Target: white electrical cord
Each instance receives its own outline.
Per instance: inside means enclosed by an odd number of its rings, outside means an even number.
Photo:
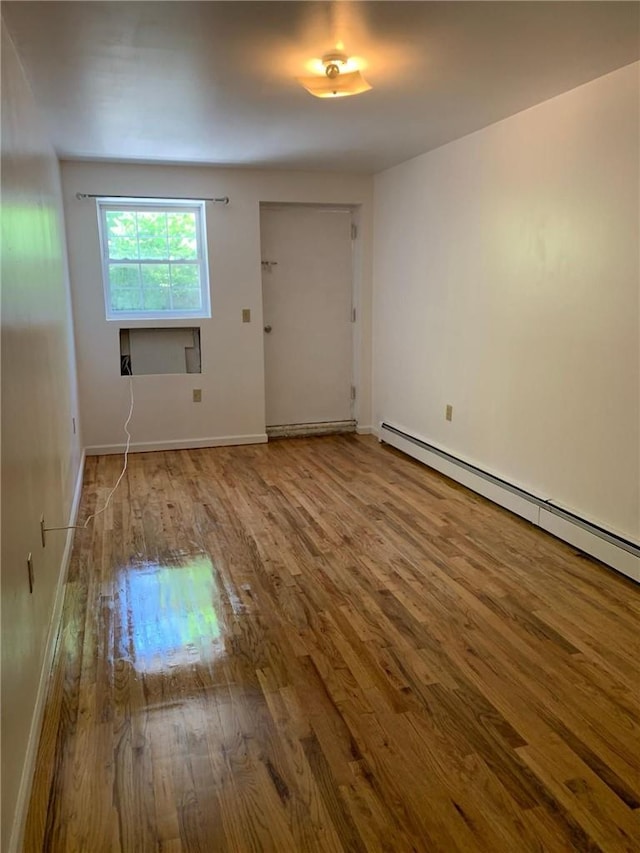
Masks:
[[[124,432],[126,433],[127,439],[124,454],[124,462],[122,470],[114,486],[109,494],[103,507],[92,514],[88,516],[84,524],[79,527],[85,530],[91,520],[105,511],[108,507],[114,494],[121,482],[127,470],[128,464],[128,458],[131,441],[131,434],[128,428],[133,415],[134,407],[133,378],[132,373],[129,373],[130,399],[130,406],[127,418],[124,424]]]
[[[113,496],[125,475],[128,465],[128,458],[132,436],[128,428],[133,415],[134,407],[133,376],[129,373],[130,402],[130,406],[127,418],[124,424],[124,428],[127,438],[124,454],[124,462],[122,470],[114,486],[108,496],[103,507],[92,514],[85,520],[84,524],[50,528],[43,528],[43,532],[55,530],[86,529],[90,521],[107,510]]]

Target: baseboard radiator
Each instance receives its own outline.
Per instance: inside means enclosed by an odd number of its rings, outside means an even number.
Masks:
[[[416,436],[386,422],[380,424],[379,437],[381,441],[394,447],[523,518],[640,583],[640,546],[555,505],[550,500],[534,495],[519,487],[464,461]]]

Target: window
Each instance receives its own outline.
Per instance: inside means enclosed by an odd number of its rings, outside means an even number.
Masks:
[[[208,270],[205,235],[205,217],[204,202],[184,202],[168,200],[120,199],[100,198],[98,205],[106,310],[107,319],[151,319],[197,317],[210,317]]]

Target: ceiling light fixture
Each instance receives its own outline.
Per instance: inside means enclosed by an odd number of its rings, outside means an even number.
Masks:
[[[359,70],[349,71],[343,71],[349,60],[345,53],[333,52],[323,56],[322,61],[325,70],[324,75],[319,75],[297,78],[299,83],[311,94],[320,98],[342,97],[359,94],[367,91],[372,88],[362,75]]]

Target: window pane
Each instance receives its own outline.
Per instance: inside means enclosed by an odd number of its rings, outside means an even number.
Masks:
[[[171,268],[172,272],[172,284],[173,306],[175,310],[199,310],[201,307],[200,273],[198,266],[190,264],[173,264]]]
[[[115,264],[109,266],[109,277],[112,292],[117,287],[139,287],[139,265],[135,264]]]
[[[172,289],[173,299],[173,308],[176,310],[199,310],[201,307],[201,292],[199,288],[188,288],[180,285]]]
[[[197,241],[196,214],[191,212],[173,212],[168,214],[169,255],[170,259],[197,259]]]
[[[143,211],[137,213],[138,221],[138,234],[141,259],[167,259],[169,255],[167,239],[167,216],[166,212],[150,211]]]
[[[180,285],[199,288],[200,284],[200,277],[199,266],[192,264],[174,264],[171,265],[171,278],[173,286]]]
[[[110,296],[111,300],[111,310],[114,312],[135,312],[143,310],[142,301],[142,296],[140,288],[120,287],[116,289],[112,288]]]
[[[141,265],[141,275],[143,290],[144,311],[167,311],[171,309],[171,288],[170,269],[168,264]]]
[[[107,228],[108,256],[113,259],[137,259],[138,255],[137,233],[136,216],[134,212],[122,211],[105,211]]]

